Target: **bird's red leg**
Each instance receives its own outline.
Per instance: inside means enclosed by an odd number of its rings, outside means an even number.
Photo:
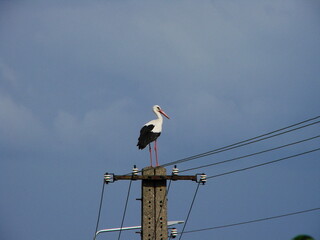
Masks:
[[[157,140],[155,140],[154,147],[156,158],[156,166],[159,166],[158,162],[158,158],[157,145]]]
[[[152,167],[152,151],[151,146],[149,143],[149,147],[150,159],[150,163],[151,165],[150,166]]]

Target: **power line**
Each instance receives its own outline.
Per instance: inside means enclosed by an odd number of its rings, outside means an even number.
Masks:
[[[102,208],[102,204],[104,195],[105,181],[103,178],[103,182],[101,194],[99,207],[97,220],[95,232],[94,239],[96,238],[96,232],[97,234],[100,218]]]
[[[238,142],[206,152],[192,156],[184,158],[161,165],[159,166],[164,167],[192,160],[210,155],[230,150],[247,145],[254,143],[274,137],[287,133],[301,129],[307,127],[320,123],[320,121],[315,122],[302,126],[274,135],[265,138],[261,138],[263,137],[282,131],[291,128],[320,118],[320,116],[315,116],[317,117],[310,118],[300,122],[269,132],[261,135]],[[129,175],[132,173],[126,173],[128,174],[123,174],[125,175]],[[140,174],[141,170],[137,172]],[[258,140],[254,141],[252,141],[256,139],[258,139]]]
[[[286,157],[285,157],[275,160],[264,163],[259,164],[248,167],[235,170],[223,173],[220,174],[207,177],[207,179],[224,176],[225,175],[232,174],[234,173],[243,171],[259,167],[266,165],[271,164],[282,161],[292,158],[307,154],[318,151],[320,150],[320,148],[318,148],[308,151],[293,155]]]
[[[247,221],[236,223],[224,225],[217,226],[200,229],[186,231],[183,233],[191,233],[203,231],[213,230],[218,229],[231,227],[236,226],[253,223],[270,220],[280,218],[286,217],[294,215],[302,214],[304,213],[316,211],[320,210],[320,207],[316,208],[310,209],[294,212],[289,213],[275,216],[263,218]],[[178,234],[180,234],[179,232]]]
[[[298,141],[283,145],[279,146],[274,148],[268,149],[250,154],[226,160],[225,160],[218,162],[200,166],[187,169],[183,170],[180,170],[180,172],[184,172],[197,169],[208,167],[221,164],[238,160],[245,158],[250,157],[264,153],[276,150],[298,144],[308,141],[313,140],[320,137],[320,135],[319,135],[312,137]]]
[[[207,156],[223,152],[237,148],[261,141],[278,136],[307,127],[320,123],[320,121],[318,121],[311,123],[292,129],[272,135],[273,133],[285,130],[286,129],[299,125],[307,121],[310,121],[314,119],[315,118],[313,118],[290,126],[267,133],[256,137],[241,141],[227,146],[216,149],[206,152],[189,157],[188,157],[178,160],[161,165],[163,167],[164,167],[180,163],[189,161]],[[267,135],[271,135],[272,136],[267,136]],[[266,136],[268,137],[263,137]]]
[[[126,200],[125,206],[122,219],[121,225],[118,237],[118,240],[120,240],[120,238],[122,231],[124,221],[126,213],[128,201],[130,193],[132,181],[131,179],[130,181],[127,195]]]
[[[192,209],[195,201],[195,199],[197,195],[200,184],[200,181],[197,185],[197,186],[192,202],[186,218],[183,228],[180,234],[179,240],[181,239],[185,228],[187,223]]]

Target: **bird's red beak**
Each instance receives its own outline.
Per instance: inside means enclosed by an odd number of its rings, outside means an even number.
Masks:
[[[159,110],[160,113],[167,118],[170,119],[168,115],[162,110]]]

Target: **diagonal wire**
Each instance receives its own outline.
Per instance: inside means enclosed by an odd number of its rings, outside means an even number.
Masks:
[[[251,138],[222,147],[203,153],[188,157],[178,160],[167,163],[159,166],[164,167],[172,165],[173,165],[177,163],[184,162],[207,156],[208,155],[214,154],[230,150],[250,144],[264,140],[265,140],[269,138],[278,136],[287,133],[307,127],[320,123],[320,121],[315,122],[286,131],[285,132],[274,135],[262,139],[258,139],[260,138],[291,128],[317,119],[320,118],[320,116],[315,116],[317,117],[310,118],[305,120],[276,130]],[[128,173],[124,175],[128,175],[132,173]],[[255,140],[257,141],[252,141]]]
[[[255,165],[244,168],[231,171],[215,175],[207,177],[207,179],[224,176],[225,175],[232,174],[234,173],[243,171],[259,167],[266,165],[271,164],[282,161],[292,158],[307,154],[318,151],[320,150],[320,148],[315,148],[317,149],[312,149],[312,150],[300,153],[286,157],[285,157],[271,161]]]
[[[239,142],[223,147],[213,150],[203,153],[171,162],[161,165],[162,167],[169,166],[171,165],[189,161],[207,156],[223,152],[237,148],[261,141],[278,136],[294,131],[310,126],[320,123],[320,121],[316,121],[316,122],[311,123],[292,129],[282,132],[269,136],[266,135],[268,135],[283,130],[283,129],[273,131],[273,132],[268,133],[249,139]],[[289,128],[288,126],[287,128],[283,128],[285,129]],[[268,137],[262,137],[266,136]]]
[[[121,232],[122,234],[122,229],[126,213],[128,201],[130,193],[132,181],[132,180],[131,178],[129,185],[127,196],[124,210],[121,224],[120,231],[119,230],[118,240],[120,240]]]
[[[234,158],[210,164],[200,166],[182,170],[179,172],[184,172],[197,169],[202,168],[208,167],[221,164],[238,160],[245,158],[250,157],[264,153],[276,150],[298,144],[308,141],[313,140],[320,137],[320,135],[319,135],[312,137],[298,141],[283,145],[279,146],[274,148],[268,149],[250,154]]]
[[[179,240],[181,239],[185,229],[187,223],[192,209],[195,201],[195,199],[197,195],[199,187],[201,182],[199,180],[199,182],[196,189],[191,205],[189,211],[185,222],[182,230],[180,234]]]
[[[200,229],[192,230],[183,232],[186,234],[187,233],[191,233],[203,231],[212,230],[218,229],[231,227],[236,226],[253,223],[270,220],[280,218],[301,214],[309,212],[318,211],[320,210],[320,207],[317,207],[319,208],[308,209],[300,211],[294,212],[289,213],[275,216],[263,218],[247,221],[236,223],[224,225],[211,227]]]
[[[105,181],[103,178],[103,182],[101,194],[99,207],[97,220],[95,232],[94,237],[95,240],[96,236],[96,232],[97,234],[99,224],[100,218],[102,207],[103,199],[104,195]]]

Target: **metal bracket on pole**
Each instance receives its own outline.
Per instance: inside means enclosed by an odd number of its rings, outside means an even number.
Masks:
[[[142,181],[141,200],[141,240],[165,240],[168,235],[167,214],[167,193],[166,184],[167,180],[177,181],[178,180],[190,180],[199,183],[205,184],[207,179],[205,174],[187,175],[179,175],[179,170],[175,165],[171,175],[166,175],[166,169],[160,166],[158,167],[147,167],[141,170],[141,176],[138,169],[135,165],[132,170],[132,174],[122,175],[116,175],[107,173],[103,176],[106,184],[121,180],[140,180]],[[171,234],[172,239],[176,236],[176,230],[172,230]],[[124,228],[121,230],[128,230]]]

